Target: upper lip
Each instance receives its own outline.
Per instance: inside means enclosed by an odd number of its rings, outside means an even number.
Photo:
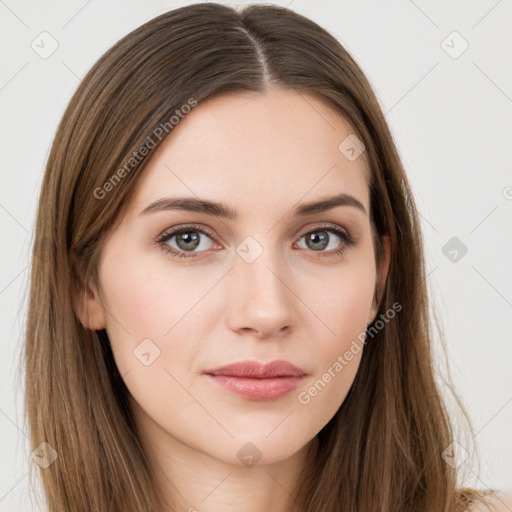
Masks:
[[[256,361],[244,361],[238,362],[210,370],[205,371],[206,374],[215,376],[220,375],[227,376],[251,378],[261,378],[259,379],[278,377],[301,377],[307,375],[305,371],[301,369],[289,362],[282,360],[278,360],[263,364]]]

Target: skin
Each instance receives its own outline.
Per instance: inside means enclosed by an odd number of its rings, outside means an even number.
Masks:
[[[349,348],[374,317],[378,307],[373,301],[376,282],[387,277],[390,251],[389,239],[383,239],[387,255],[380,269],[376,267],[369,215],[349,205],[300,218],[290,214],[297,204],[322,199],[343,191],[357,198],[369,213],[368,167],[363,155],[351,162],[337,147],[354,130],[339,116],[315,96],[279,89],[270,89],[264,94],[236,93],[213,98],[195,107],[174,129],[152,156],[140,179],[123,220],[106,242],[99,263],[99,287],[91,285],[83,305],[82,322],[87,328],[107,330],[117,366],[131,394],[130,398],[142,442],[165,490],[176,498],[170,482],[179,490],[177,510],[269,512],[300,510],[289,496],[301,469],[317,448],[315,435],[328,423],[343,402],[358,370],[362,350],[306,405],[299,402],[297,394],[310,388]],[[274,401],[254,401],[233,394],[209,381],[203,374],[205,370],[248,359],[264,363],[278,359],[288,360],[308,373],[298,389]],[[195,196],[225,203],[240,213],[236,220],[223,219],[202,213],[173,210],[140,215],[148,205],[164,196]],[[188,259],[173,257],[164,247],[187,253],[175,236],[162,247],[153,241],[167,230],[188,223],[198,224],[213,233],[213,237],[195,232],[202,242]],[[325,222],[347,230],[356,242],[351,247],[329,230],[329,246],[319,250],[304,234],[326,233]],[[134,350],[146,338],[159,348],[160,355],[148,367],[134,356]],[[253,237],[262,249],[261,255],[250,264],[235,251],[247,237]],[[255,465],[247,466],[236,455],[250,441],[261,456]],[[337,255],[332,251],[345,245],[345,252]]]

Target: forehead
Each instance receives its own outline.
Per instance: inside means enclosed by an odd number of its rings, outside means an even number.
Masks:
[[[274,88],[262,93],[230,93],[215,97],[199,104],[183,117],[153,154],[138,182],[131,206],[139,212],[150,202],[166,195],[193,195],[226,203],[249,211],[276,206],[289,207],[302,199],[307,200],[337,193],[346,193],[356,196],[369,212],[367,180],[368,172],[364,151],[356,160],[349,160],[339,146],[353,131],[349,123],[331,107],[316,96],[292,90]]]

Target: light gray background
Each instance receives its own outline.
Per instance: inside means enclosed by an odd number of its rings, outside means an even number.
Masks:
[[[425,232],[429,286],[445,326],[451,366],[456,386],[474,421],[481,462],[469,470],[468,485],[512,490],[512,338],[510,328],[512,308],[512,148],[510,119],[512,115],[512,4],[511,0],[453,1],[402,0],[384,1],[324,1],[286,0],[275,4],[287,6],[323,25],[344,44],[367,74],[378,95],[412,183]],[[15,376],[26,311],[26,291],[29,275],[29,254],[41,178],[54,132],[69,98],[90,66],[118,39],[156,15],[191,2],[155,1],[26,1],[0,0],[0,137],[1,145],[0,214],[0,310],[1,314],[0,403],[0,511],[37,511],[27,498],[29,447],[21,418],[22,396]],[[469,251],[452,262],[442,249],[455,236]],[[50,48],[48,36],[39,36],[45,30],[58,42],[58,49],[45,60],[32,49],[31,43]],[[467,50],[458,56],[467,41]]]

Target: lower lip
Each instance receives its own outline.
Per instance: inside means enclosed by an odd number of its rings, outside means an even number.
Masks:
[[[259,378],[244,378],[219,375],[206,375],[211,379],[221,386],[230,391],[249,399],[259,401],[272,401],[284,396],[298,387],[303,377],[282,377],[258,379]]]

